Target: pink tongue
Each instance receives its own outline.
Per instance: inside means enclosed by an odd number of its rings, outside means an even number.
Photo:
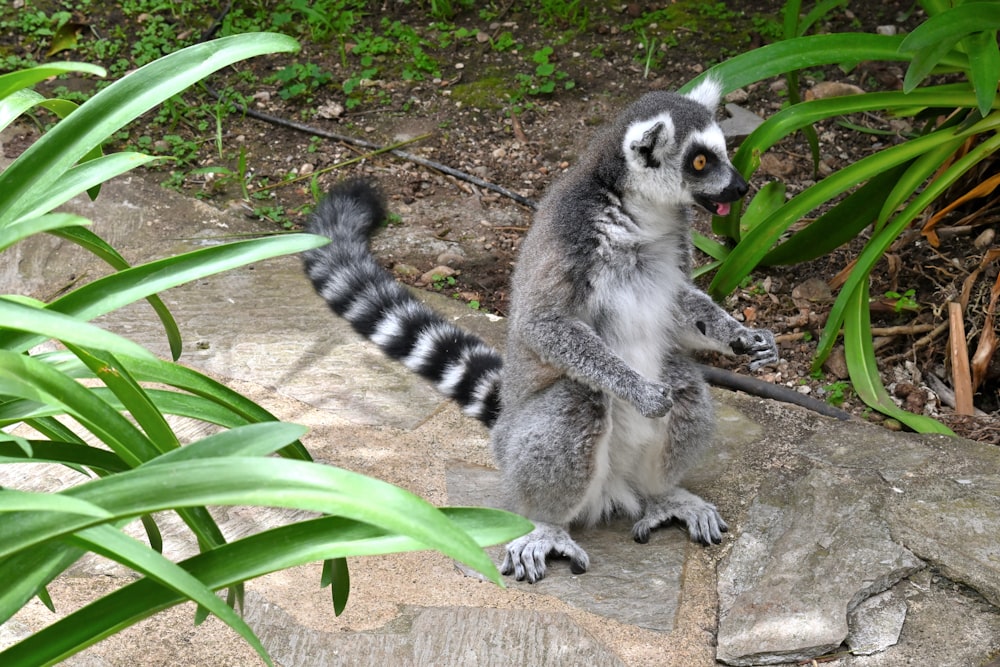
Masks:
[[[731,209],[731,205],[728,203],[716,202],[716,211],[717,215],[721,216],[728,215]]]

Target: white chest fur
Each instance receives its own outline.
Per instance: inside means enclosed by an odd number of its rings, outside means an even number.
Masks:
[[[677,313],[679,293],[687,278],[684,274],[686,246],[675,234],[653,236],[638,227],[631,219],[619,214],[600,227],[602,233],[597,262],[591,269],[593,323],[604,340],[630,367],[651,380],[658,379],[666,354],[677,348],[679,338]],[[599,448],[603,481],[595,481],[578,515],[584,522],[593,522],[613,512],[636,515],[641,509],[639,497],[665,492],[659,486],[663,479],[663,448],[667,445],[668,417],[656,419],[643,417],[627,402],[615,397],[612,402],[609,430]]]

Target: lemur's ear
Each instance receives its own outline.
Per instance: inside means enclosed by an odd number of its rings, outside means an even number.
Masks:
[[[707,77],[685,96],[699,103],[708,109],[711,113],[715,114],[721,99],[722,85],[720,81],[711,77]]]
[[[624,146],[634,157],[639,165],[649,168],[658,168],[663,152],[673,143],[674,135],[674,126],[669,116],[660,116],[646,121],[635,123],[627,130]]]

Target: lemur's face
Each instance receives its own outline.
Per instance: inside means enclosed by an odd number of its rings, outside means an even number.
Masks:
[[[629,167],[631,187],[646,197],[667,202],[696,202],[714,215],[728,215],[732,203],[742,198],[748,191],[748,184],[728,159],[724,135],[714,119],[714,112],[719,100],[718,84],[707,81],[686,96],[664,96],[658,103],[659,108],[654,115],[634,122],[627,128],[622,147]]]

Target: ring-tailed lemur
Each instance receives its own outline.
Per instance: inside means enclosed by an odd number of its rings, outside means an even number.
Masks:
[[[336,186],[315,212],[308,230],[331,237],[331,244],[304,253],[305,270],[328,305],[389,355],[430,380],[437,388],[491,428],[491,451],[517,509],[535,523],[535,530],[507,545],[501,572],[534,582],[544,577],[548,555],[568,556],[573,573],[585,572],[589,556],[566,532],[571,524],[590,524],[617,514],[637,519],[631,533],[637,542],[648,542],[651,530],[674,519],[685,522],[693,541],[719,544],[727,527],[714,506],[677,485],[711,440],[714,417],[707,386],[689,353],[699,348],[749,354],[752,371],[779,358],[772,332],[748,328],[727,314],[690,281],[689,205],[696,203],[721,216],[748,191],[747,183],[728,161],[723,134],[714,119],[721,86],[709,79],[687,95],[652,91],[633,104],[597,136],[579,162],[549,189],[521,246],[514,273],[505,359],[476,337],[453,326],[419,302],[371,257],[367,237],[385,213],[375,188],[359,181]]]

